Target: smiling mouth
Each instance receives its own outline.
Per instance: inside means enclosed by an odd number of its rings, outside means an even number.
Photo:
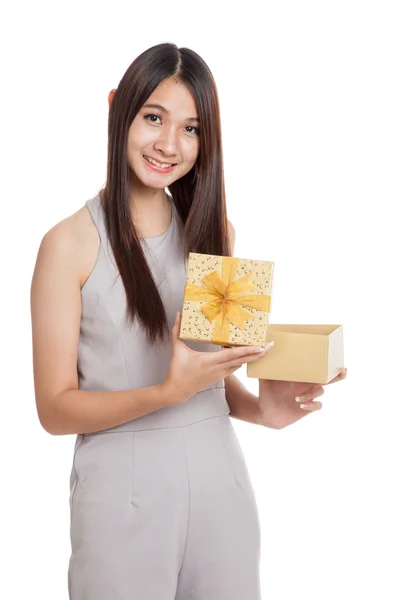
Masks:
[[[158,161],[152,158],[147,156],[148,155],[143,155],[143,156],[149,163],[154,165],[160,168],[169,168],[173,166],[176,166],[176,163],[161,163]]]

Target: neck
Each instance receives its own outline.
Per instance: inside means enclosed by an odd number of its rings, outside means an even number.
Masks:
[[[146,237],[156,236],[165,231],[168,227],[172,218],[171,211],[172,209],[170,200],[164,188],[156,189],[144,186],[140,181],[131,181],[130,196],[130,202],[132,219],[139,236]]]
[[[132,220],[139,231],[154,231],[163,230],[168,227],[171,219],[171,210],[170,201],[165,191],[159,190],[163,193],[152,194],[145,198],[142,196],[132,196],[130,201]],[[142,235],[148,235],[144,233]]]
[[[130,203],[132,212],[135,213],[144,215],[154,215],[165,211],[169,212],[169,200],[164,188],[152,188],[146,186],[131,173],[130,180]]]
[[[158,235],[164,232],[169,226],[172,216],[171,212],[172,208],[169,197],[163,188],[159,189],[150,188],[140,184],[132,185],[131,182],[130,193],[130,204],[132,221],[139,237],[150,237]]]

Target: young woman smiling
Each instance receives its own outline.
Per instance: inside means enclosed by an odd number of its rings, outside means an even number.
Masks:
[[[268,349],[181,342],[178,337],[189,251],[232,257],[234,230],[226,216],[220,117],[216,86],[209,68],[196,52],[167,43],[151,47],[135,59],[109,97],[107,184],[75,213],[48,230],[39,248],[31,289],[34,372],[37,409],[42,426],[52,435],[77,434],[70,481],[71,537],[72,551],[68,570],[70,600],[257,600],[261,597],[259,576],[260,534],[256,500],[244,458],[230,416],[268,427],[281,428],[307,414],[295,401],[297,394],[308,391],[305,404],[310,412],[321,407],[313,401],[324,389],[282,382],[260,382],[260,397],[250,394],[233,374],[241,365],[260,358]]]

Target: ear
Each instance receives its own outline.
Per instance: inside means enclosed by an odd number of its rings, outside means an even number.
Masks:
[[[110,108],[116,92],[116,89],[112,89],[109,93],[108,98],[109,108]]]
[[[231,249],[231,253],[233,257],[234,255],[235,235],[235,230],[231,222],[228,219],[228,232],[230,243]]]

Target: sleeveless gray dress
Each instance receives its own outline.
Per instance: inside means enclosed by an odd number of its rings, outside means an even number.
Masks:
[[[242,451],[230,418],[223,379],[196,394],[181,405],[160,409],[113,428],[93,433],[77,435],[70,478],[71,552],[68,573],[69,599],[74,600],[256,600],[261,599],[259,576],[260,546],[259,518],[253,488]],[[126,296],[107,237],[99,192],[85,203],[100,238],[100,248],[94,268],[81,290],[82,310],[78,356],[79,389],[91,391],[116,391],[151,386],[162,382],[167,375],[172,351],[171,341],[150,345],[137,319],[129,329],[125,324]],[[170,325],[174,322],[176,311],[182,312],[187,263],[183,255],[182,222],[171,198],[172,217],[169,227],[162,235],[140,240],[165,307]],[[196,342],[184,342],[192,349],[205,352],[219,351],[221,346]]]

